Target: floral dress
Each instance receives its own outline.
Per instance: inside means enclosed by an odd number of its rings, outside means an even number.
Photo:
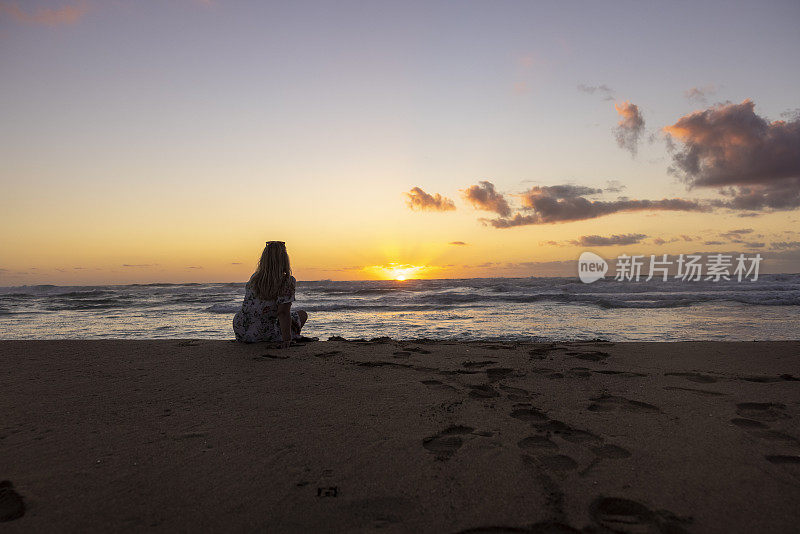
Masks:
[[[233,320],[233,328],[237,341],[246,343],[263,342],[282,342],[282,337],[278,315],[278,305],[295,301],[295,287],[296,281],[294,277],[290,277],[289,281],[279,296],[274,300],[263,300],[257,297],[254,290],[247,284],[245,291],[245,295],[241,310],[237,312]],[[301,322],[297,311],[290,311],[292,340],[300,337]]]

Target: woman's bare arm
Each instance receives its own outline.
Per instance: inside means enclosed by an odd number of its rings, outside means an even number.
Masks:
[[[290,312],[291,306],[291,302],[278,304],[278,314],[277,312],[282,337],[282,341],[280,345],[281,348],[285,348],[289,346],[291,341],[291,317]]]

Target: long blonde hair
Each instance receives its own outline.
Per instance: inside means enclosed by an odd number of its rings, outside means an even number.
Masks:
[[[258,298],[265,300],[274,300],[285,289],[291,278],[291,270],[289,258],[284,241],[268,241],[262,253],[257,268],[248,283]]]

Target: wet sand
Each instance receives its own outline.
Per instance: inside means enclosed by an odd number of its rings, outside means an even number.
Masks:
[[[455,532],[664,532],[795,532],[800,521],[800,342],[714,343],[617,343],[518,344],[419,342],[316,342],[285,350],[221,341],[108,341],[0,341],[0,481],[0,516],[3,532],[78,531]],[[18,494],[26,506],[21,517],[10,519],[19,507]]]

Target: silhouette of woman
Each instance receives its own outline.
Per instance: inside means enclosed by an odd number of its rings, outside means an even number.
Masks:
[[[292,275],[288,253],[284,241],[268,241],[262,253],[257,268],[246,285],[242,309],[234,316],[233,327],[237,341],[246,343],[263,342],[279,342],[279,348],[287,348],[293,339],[301,338],[300,332],[308,317],[304,310],[291,311],[291,306],[294,301],[296,280]]]

